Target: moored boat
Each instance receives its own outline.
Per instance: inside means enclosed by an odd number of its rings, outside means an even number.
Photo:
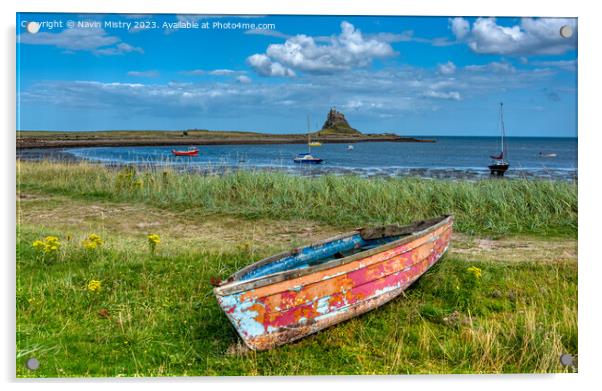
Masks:
[[[214,292],[220,306],[247,346],[255,350],[266,350],[301,338],[378,307],[395,298],[436,263],[447,250],[452,234],[453,216],[442,216],[437,218],[404,226],[392,225],[368,229],[360,229],[310,245],[264,259],[240,270],[224,281],[214,281]]]
[[[311,142],[310,123],[309,114],[307,118],[308,134],[307,132],[308,138],[308,143],[307,141],[308,149],[308,153],[300,153],[293,159],[294,163],[305,164],[319,164],[323,162],[323,159],[317,157],[311,156],[311,147],[317,144],[315,142]],[[321,147],[322,143],[317,142]]]
[[[494,161],[488,166],[491,175],[498,176],[503,176],[508,169],[510,165],[507,159],[507,144],[505,144],[505,128],[503,116],[503,103],[500,103],[500,121],[499,123],[501,132],[500,143],[500,153],[497,155],[490,155],[490,158]]]
[[[553,158],[557,157],[557,154],[555,153],[548,153],[540,152],[539,155],[540,158]]]
[[[314,157],[309,153],[299,153],[298,156],[293,159],[294,163],[307,164],[319,164],[323,162],[323,159]]]
[[[172,149],[172,154],[176,156],[197,156],[199,152],[198,148],[190,148],[192,149],[181,151],[177,151],[179,150]]]

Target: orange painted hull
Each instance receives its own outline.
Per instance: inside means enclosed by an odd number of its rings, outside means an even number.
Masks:
[[[251,349],[264,350],[293,341],[378,307],[396,297],[438,261],[448,248],[451,236],[453,220],[451,216],[446,216],[433,226],[387,244],[340,259],[333,259],[322,264],[302,269],[278,272],[246,280],[231,278],[214,289],[218,302],[244,341]],[[350,233],[333,239],[343,241],[354,236]],[[269,264],[265,259],[255,265]]]

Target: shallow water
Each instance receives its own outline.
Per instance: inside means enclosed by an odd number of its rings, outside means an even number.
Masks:
[[[325,159],[322,165],[300,165],[292,162],[297,153],[307,152],[307,146],[299,144],[263,145],[235,145],[199,146],[200,154],[196,157],[173,157],[171,149],[187,149],[183,147],[103,147],[62,149],[59,155],[63,158],[72,158],[93,161],[113,165],[131,164],[152,166],[165,165],[183,169],[214,173],[220,173],[241,169],[283,171],[302,175],[315,176],[331,173],[338,174],[355,174],[368,177],[418,176],[428,178],[475,179],[489,177],[487,166],[490,162],[489,155],[497,153],[499,139],[484,137],[438,137],[436,143],[369,142],[352,144],[354,149],[349,151],[347,144],[327,144],[312,148],[312,155]],[[516,177],[571,180],[577,178],[577,138],[508,138],[510,169],[505,176],[512,178]],[[44,150],[38,150],[38,155],[33,151],[20,153],[23,158],[39,158],[45,155]],[[545,154],[554,153],[556,157],[540,157],[541,151]]]

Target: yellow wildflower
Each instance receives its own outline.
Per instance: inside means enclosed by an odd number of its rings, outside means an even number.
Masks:
[[[83,243],[84,248],[87,250],[94,250],[97,248],[97,244],[96,243],[89,240],[84,240]]]
[[[92,292],[98,292],[101,288],[101,281],[97,280],[90,280],[87,286],[87,289]]]
[[[37,240],[32,243],[32,245],[36,250],[45,253],[43,254],[53,255],[57,254],[61,244],[60,243],[58,238],[54,236],[47,236],[43,241]]]
[[[472,275],[475,279],[480,279],[482,275],[481,274],[482,272],[480,268],[473,266],[470,267],[466,269],[468,273]]]
[[[160,243],[160,236],[156,234],[149,234],[147,237],[150,245],[156,245]]]
[[[85,249],[89,250],[93,250],[102,245],[104,243],[103,242],[99,235],[95,234],[90,234],[87,239],[83,241],[83,245]]]
[[[59,241],[58,237],[54,236],[48,236],[45,238],[45,242],[48,244],[58,244],[59,242]]]
[[[156,247],[160,242],[160,236],[156,234],[151,234],[147,235],[147,238],[151,253],[153,253],[154,254]]]
[[[88,240],[95,243],[99,246],[103,244],[103,242],[99,235],[95,234],[91,234],[90,236],[89,234]]]

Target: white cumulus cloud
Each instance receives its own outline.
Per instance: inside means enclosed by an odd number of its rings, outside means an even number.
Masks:
[[[264,54],[254,54],[247,59],[248,63],[260,74],[266,76],[294,76],[296,71],[318,74],[327,74],[339,71],[368,66],[374,59],[388,57],[396,54],[385,38],[373,37],[367,38],[349,22],[343,21],[341,25],[341,32],[338,36],[320,37],[319,43],[314,37],[301,34],[289,38],[282,44],[270,44]]]
[[[456,67],[454,63],[450,61],[446,63],[442,64],[438,64],[438,73],[444,75],[451,75],[455,73],[456,71]]]
[[[468,21],[462,18],[455,18],[450,21],[452,31],[458,40],[466,42],[473,52],[487,54],[516,55],[552,55],[561,54],[576,48],[577,40],[576,36],[577,24],[576,19],[560,18],[523,18],[519,25],[505,26],[498,24],[495,18],[478,18],[470,28]],[[563,38],[560,34],[560,28],[566,25],[571,26],[574,32],[571,38]]]
[[[261,54],[255,54],[249,57],[248,57],[247,61],[252,68],[258,73],[263,76],[271,76],[290,77],[295,76],[295,72],[291,69],[285,67],[281,64],[277,62],[273,62],[267,55]]]
[[[464,38],[469,33],[470,29],[470,25],[468,21],[460,17],[450,18],[450,26],[453,33],[459,40]]]

